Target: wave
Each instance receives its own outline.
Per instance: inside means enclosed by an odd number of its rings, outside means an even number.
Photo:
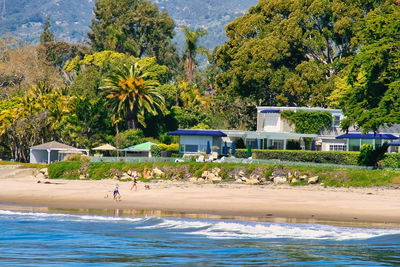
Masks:
[[[22,212],[4,210],[0,210],[0,217],[16,220],[29,218],[31,220],[44,221],[54,221],[77,222],[90,223],[94,222],[111,223],[128,223],[137,230],[159,230],[177,232],[187,235],[195,235],[202,236],[213,239],[264,239],[331,240],[335,241],[370,240],[376,242],[381,242],[384,240],[400,240],[400,229],[385,229],[344,227],[314,224],[301,224],[252,222],[236,221],[208,220],[200,220],[177,218],[141,217],[118,217],[91,215],[68,214],[56,213]]]

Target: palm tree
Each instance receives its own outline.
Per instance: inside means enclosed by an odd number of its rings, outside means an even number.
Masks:
[[[209,54],[206,48],[198,46],[197,43],[200,38],[206,34],[207,34],[207,31],[203,29],[191,30],[187,27],[183,27],[183,31],[185,35],[186,43],[186,54],[185,65],[186,81],[191,82],[193,78],[196,66],[196,63],[195,58],[197,53],[201,53],[207,56]]]
[[[152,80],[150,72],[145,72],[137,63],[129,67],[125,66],[121,69],[112,74],[107,78],[103,80],[104,85],[99,88],[104,90],[111,103],[116,109],[117,114],[126,116],[127,128],[136,129],[139,123],[145,126],[144,118],[145,112],[155,115],[157,114],[157,109],[161,109],[164,104],[164,100],[157,90],[159,84],[158,81]]]

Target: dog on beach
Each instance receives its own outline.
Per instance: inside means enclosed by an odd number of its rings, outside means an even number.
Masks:
[[[150,190],[150,186],[149,185],[145,185],[145,190]]]

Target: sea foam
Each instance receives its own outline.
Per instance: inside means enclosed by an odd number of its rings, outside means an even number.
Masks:
[[[210,220],[201,220],[178,218],[141,217],[119,217],[79,214],[46,213],[34,212],[22,212],[16,211],[0,210],[0,216],[14,220],[25,219],[41,221],[45,220],[50,221],[91,222],[104,222],[127,223],[139,230],[154,230],[158,229],[162,230],[175,231],[188,235],[195,235],[202,236],[213,239],[296,239],[319,240],[333,240],[337,241],[354,240],[364,240],[389,235],[396,235],[400,234],[400,229],[357,228],[315,224],[300,224],[280,223],[258,222],[234,221]]]

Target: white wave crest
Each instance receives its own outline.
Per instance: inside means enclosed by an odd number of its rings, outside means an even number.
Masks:
[[[72,214],[52,213],[30,212],[24,212],[4,210],[0,210],[0,215],[5,215],[11,217],[28,217],[32,220],[47,220],[49,219],[59,221],[71,221],[78,222],[76,221],[98,222],[102,222],[106,221],[113,222],[111,221],[128,222],[135,222],[144,221],[148,219],[147,217],[134,218],[126,217],[113,217],[109,216],[87,215]]]
[[[203,235],[212,238],[219,238],[262,239],[275,239],[279,238],[284,239],[304,239],[327,240],[333,240],[342,241],[347,240],[366,239],[391,234],[400,234],[400,229],[376,229],[356,228],[342,227],[323,225],[293,224],[263,223],[249,224],[230,222],[219,222],[206,229],[200,230],[189,234]]]

